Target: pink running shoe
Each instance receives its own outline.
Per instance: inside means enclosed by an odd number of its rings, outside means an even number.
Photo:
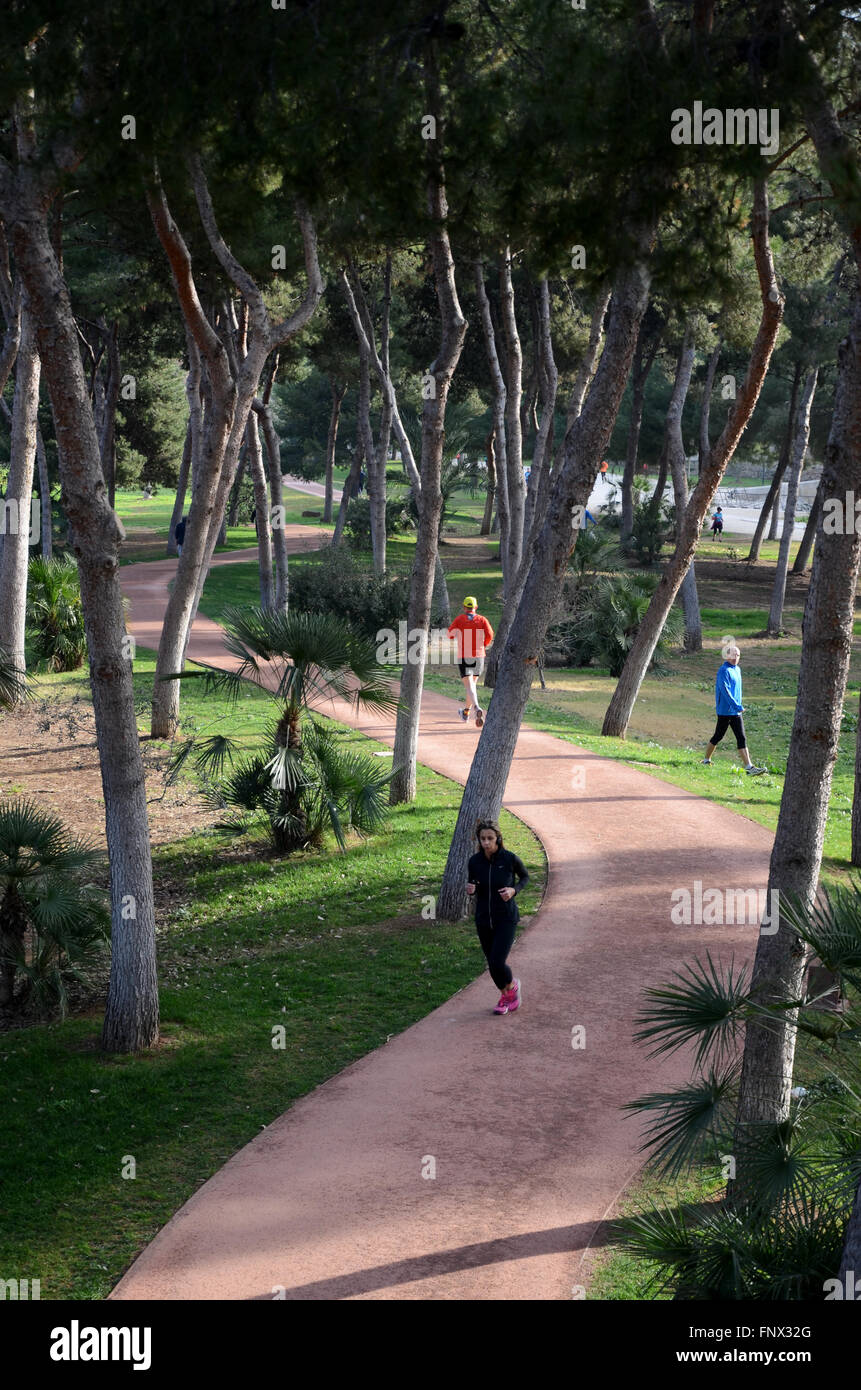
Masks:
[[[494,1014],[506,1014],[515,1011],[519,1008],[521,1000],[519,980],[513,980],[511,986],[507,989],[503,991],[497,1004],[494,1009]]]

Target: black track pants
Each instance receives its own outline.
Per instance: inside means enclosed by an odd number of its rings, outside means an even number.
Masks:
[[[514,941],[517,923],[512,922],[494,926],[477,926],[478,936],[487,961],[489,971],[494,982],[501,991],[509,987],[513,979],[512,969],[505,963]]]
[[[717,745],[723,738],[728,728],[731,728],[736,737],[737,747],[740,750],[746,747],[746,740],[743,719],[741,715],[718,715],[715,731],[710,741],[713,745]]]

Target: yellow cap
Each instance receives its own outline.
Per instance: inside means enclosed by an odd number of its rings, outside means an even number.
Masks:
[[[466,596],[463,601],[463,606],[477,609],[477,601],[475,597],[471,596]]]

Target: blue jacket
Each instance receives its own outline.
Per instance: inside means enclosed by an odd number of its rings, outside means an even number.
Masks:
[[[742,713],[742,679],[740,669],[728,662],[724,662],[718,670],[715,685],[716,711],[718,716],[725,715],[737,715]]]

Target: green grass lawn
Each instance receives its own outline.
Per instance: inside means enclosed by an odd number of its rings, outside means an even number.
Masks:
[[[386,829],[366,842],[354,838],[343,855],[333,847],[279,861],[264,844],[193,832],[154,853],[163,1041],[155,1050],[132,1058],[99,1052],[100,1008],[62,1022],[5,1033],[0,1044],[4,1140],[0,1154],[3,1218],[0,1234],[0,1277],[40,1278],[42,1299],[103,1298],[136,1254],[201,1183],[299,1097],[425,1015],[480,974],[483,964],[471,921],[454,925],[422,919],[423,898],[437,891],[462,793],[457,785],[420,767],[418,801],[393,809]],[[183,717],[189,727],[229,729],[249,746],[258,739],[273,706],[251,687],[234,712],[189,681],[183,690]],[[545,872],[542,848],[523,824],[504,814],[506,841],[524,859],[533,878],[522,899],[525,920],[540,901]],[[155,654],[138,647],[134,682],[145,731]],[[88,696],[85,677],[79,674],[43,678],[52,700]],[[344,742],[369,753],[382,747],[336,725]],[[286,1048],[272,1049],[273,1027],[286,1028]]]

